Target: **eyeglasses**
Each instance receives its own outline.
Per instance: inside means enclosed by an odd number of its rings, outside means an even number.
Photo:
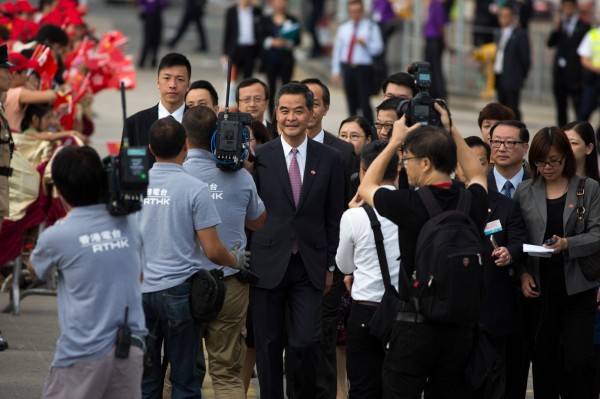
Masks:
[[[253,101],[256,104],[260,104],[266,100],[265,98],[257,96],[258,97],[246,97],[239,100],[241,102],[247,104]]]
[[[535,162],[534,165],[539,169],[541,169],[545,167],[546,165],[552,167],[550,168],[555,168],[560,166],[562,164],[563,160],[564,159],[559,159],[561,160],[555,160],[545,161]]]
[[[351,141],[357,141],[361,138],[367,136],[356,133],[350,134],[350,136],[349,136],[345,133],[341,133],[340,135],[339,133],[339,138],[343,140],[347,140],[348,138],[349,137]]]
[[[423,157],[414,156],[412,157],[403,157],[401,158],[401,162],[403,167],[406,167],[407,161],[411,159],[419,159]]]
[[[375,128],[379,131],[382,127],[385,128],[386,131],[389,131],[393,126],[393,122],[381,123],[378,122],[374,124]]]
[[[490,140],[490,143],[491,147],[496,148],[500,148],[502,144],[503,145],[504,145],[506,149],[510,149],[514,148],[516,144],[522,144],[526,142],[520,141],[514,141],[510,140],[508,141],[494,140]]]

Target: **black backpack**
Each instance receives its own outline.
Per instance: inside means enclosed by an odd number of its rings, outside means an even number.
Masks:
[[[415,269],[411,282],[414,296],[419,309],[425,318],[431,321],[463,325],[477,322],[481,312],[483,297],[483,264],[481,254],[483,250],[482,234],[469,216],[472,194],[464,188],[459,189],[460,194],[457,209],[443,211],[431,191],[430,187],[425,186],[420,188],[417,192],[425,205],[430,218],[423,226],[417,239]]]

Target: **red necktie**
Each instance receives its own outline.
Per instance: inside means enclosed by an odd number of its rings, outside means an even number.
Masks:
[[[289,171],[289,176],[295,205],[297,207],[299,200],[301,189],[302,184],[299,165],[296,156],[298,152],[298,148],[292,148],[292,158],[290,162]],[[299,249],[297,240],[294,240],[293,245],[292,251],[295,255]]]
[[[355,45],[357,41],[358,24],[360,23],[356,22],[355,21],[353,31],[350,43],[346,60],[347,60],[347,64],[352,64],[352,58]]]

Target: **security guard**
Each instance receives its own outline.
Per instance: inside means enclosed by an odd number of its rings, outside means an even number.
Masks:
[[[10,168],[10,162],[14,148],[14,143],[12,138],[10,126],[5,116],[3,107],[0,105],[0,228],[1,228],[3,220],[9,213],[9,192],[8,179],[12,173],[12,168]],[[8,68],[12,66],[8,61],[8,52],[6,44],[0,47],[0,96],[9,90],[12,78]]]

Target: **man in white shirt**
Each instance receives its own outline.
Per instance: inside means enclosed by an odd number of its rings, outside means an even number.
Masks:
[[[385,354],[383,343],[369,333],[368,324],[376,310],[384,292],[384,287],[374,235],[368,215],[360,206],[364,202],[357,196],[350,202],[350,208],[343,214],[340,226],[340,240],[336,257],[337,266],[344,274],[351,275],[346,277],[347,285],[353,299],[347,323],[346,336],[347,371],[350,384],[350,397],[363,398],[373,398],[382,397],[382,367]],[[398,281],[400,265],[398,260],[400,253],[398,243],[397,226],[389,220],[381,216],[375,211],[379,221],[384,239],[384,247],[392,284],[398,288]],[[388,143],[377,141],[366,145],[361,152],[361,166],[360,173],[361,179],[372,162]],[[398,174],[398,156],[394,154],[383,177],[382,186],[395,191]]]
[[[248,78],[252,76],[256,60],[259,56],[262,43],[262,29],[261,24],[262,12],[261,8],[253,6],[251,0],[238,0],[238,2],[227,9],[225,19],[224,41],[223,48],[223,57],[222,62],[226,62],[226,57],[230,57],[237,70],[238,74],[244,78]]]
[[[334,44],[332,59],[332,77],[334,84],[339,85],[343,75],[343,83],[350,115],[358,115],[358,109],[362,111],[362,116],[373,124],[373,113],[369,101],[373,80],[373,57],[379,55],[383,50],[383,43],[379,26],[371,20],[364,17],[364,8],[362,0],[350,0],[348,4],[348,11],[349,19],[339,27]]]

